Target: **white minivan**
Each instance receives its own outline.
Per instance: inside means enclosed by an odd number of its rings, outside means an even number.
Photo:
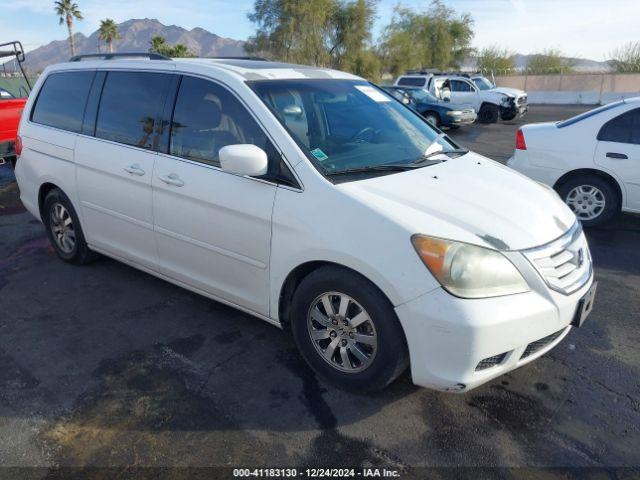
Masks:
[[[302,356],[319,375],[341,387],[360,391],[384,388],[409,365],[415,384],[447,391],[466,391],[541,356],[584,320],[592,307],[595,288],[590,253],[579,222],[555,192],[495,162],[463,149],[393,97],[361,78],[339,71],[256,60],[133,58],[112,56],[108,60],[91,57],[49,67],[39,78],[20,123],[16,175],[25,208],[42,221],[59,258],[80,265],[101,253],[291,331]]]

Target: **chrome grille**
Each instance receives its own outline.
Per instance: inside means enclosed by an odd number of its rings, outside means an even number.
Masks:
[[[568,295],[583,286],[590,279],[592,272],[592,264],[589,249],[580,223],[576,222],[573,227],[560,238],[548,244],[535,248],[523,251],[525,256],[539,273],[550,288]]]
[[[563,333],[565,329],[562,329],[550,335],[530,343],[527,346],[520,358],[521,360],[539,351],[554,341]]]

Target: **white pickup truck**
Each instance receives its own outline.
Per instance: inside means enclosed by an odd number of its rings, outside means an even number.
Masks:
[[[470,104],[478,113],[478,121],[482,123],[495,123],[499,119],[507,121],[523,115],[527,112],[528,108],[527,96],[526,92],[520,90],[502,87],[497,87],[485,77],[479,74],[455,74],[413,73],[399,76],[394,83],[399,86],[418,86],[424,88],[437,97],[445,101],[450,101],[457,104]]]

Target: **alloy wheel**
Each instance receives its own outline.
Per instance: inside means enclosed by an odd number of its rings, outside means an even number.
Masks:
[[[308,332],[316,350],[325,361],[338,370],[349,373],[361,372],[371,365],[377,352],[377,334],[374,323],[365,309],[353,298],[343,293],[335,292],[327,292],[318,296],[311,304],[307,318]]]
[[[50,212],[50,225],[53,236],[57,246],[63,253],[70,254],[74,251],[76,243],[76,237],[74,228],[72,218],[68,210],[60,203],[55,202],[52,206]]]

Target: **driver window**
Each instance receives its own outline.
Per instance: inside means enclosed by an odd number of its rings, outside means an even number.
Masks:
[[[466,82],[458,80],[452,80],[451,82],[451,86],[452,86],[451,90],[455,92],[471,92],[472,90],[471,85]]]
[[[222,147],[235,144],[253,144],[263,149],[271,157],[275,151],[270,141],[256,122],[237,98],[224,88],[210,81],[193,77],[184,76],[181,82],[175,106],[171,127],[170,154],[219,167],[219,151]]]

